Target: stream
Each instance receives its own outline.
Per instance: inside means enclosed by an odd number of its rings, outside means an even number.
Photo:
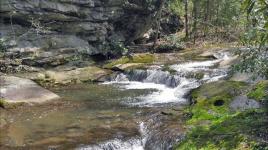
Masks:
[[[33,107],[11,118],[13,121],[8,127],[6,131],[0,133],[2,149],[11,149],[18,147],[21,149],[65,149],[88,150],[165,150],[172,149],[172,146],[184,137],[183,118],[179,108],[190,103],[188,99],[188,95],[191,90],[205,83],[224,79],[227,75],[227,69],[219,68],[218,64],[222,61],[229,59],[228,53],[219,53],[214,55],[217,59],[198,62],[187,62],[168,66],[170,71],[164,71],[164,66],[152,66],[145,70],[132,70],[124,73],[120,73],[110,80],[99,84],[89,84],[84,83],[65,87],[50,89],[54,92],[61,96],[62,100],[49,105]],[[171,110],[177,114],[171,116],[166,113],[162,113]]]

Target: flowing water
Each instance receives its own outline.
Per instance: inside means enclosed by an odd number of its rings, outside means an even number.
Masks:
[[[43,105],[30,107],[29,110],[24,110],[16,116],[11,116],[12,123],[8,126],[6,131],[0,133],[1,149],[12,149],[15,147],[22,149],[66,149],[89,150],[155,150],[162,150],[171,149],[173,144],[183,138],[184,134],[180,115],[171,117],[163,114],[162,112],[168,109],[175,109],[183,105],[188,103],[187,96],[190,90],[196,88],[204,83],[218,80],[227,76],[227,69],[218,69],[217,64],[229,58],[226,54],[216,54],[217,59],[200,62],[189,62],[181,64],[170,65],[169,67],[173,72],[163,71],[163,66],[152,67],[152,69],[142,70],[134,70],[124,73],[119,73],[113,80],[98,84],[80,84],[67,87],[51,89],[56,93],[60,95],[63,99],[59,102]]]

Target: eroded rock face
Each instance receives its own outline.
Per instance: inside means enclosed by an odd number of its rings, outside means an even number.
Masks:
[[[0,98],[4,99],[5,101],[14,103],[18,102],[35,103],[39,103],[57,99],[61,98],[59,96],[39,86],[39,85],[28,79],[25,79],[12,76],[0,76],[0,86],[1,84],[0,91]]]
[[[120,42],[129,43],[141,36],[151,27],[158,12],[159,8],[158,4],[160,0],[154,0],[150,1],[144,0],[29,0],[25,1],[17,0],[1,0],[1,13],[0,15],[3,20],[0,24],[1,31],[0,29],[1,36],[4,40],[5,46],[7,48],[6,55],[14,57],[17,54],[24,57],[29,56],[27,57],[43,58],[44,56],[51,57],[57,56],[64,53],[58,50],[67,50],[72,54],[76,53],[88,55],[109,54],[115,55],[120,52],[112,49],[112,44]]]

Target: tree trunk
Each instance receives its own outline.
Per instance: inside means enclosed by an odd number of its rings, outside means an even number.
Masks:
[[[209,20],[210,10],[210,0],[207,0],[206,3],[206,12],[205,17],[205,21],[207,24]],[[204,33],[204,37],[208,36],[207,35],[206,31],[207,33],[208,31],[208,26],[206,23]]]
[[[156,18],[157,18],[156,34],[155,37],[154,42],[152,48],[153,52],[155,50],[156,44],[159,36],[160,24],[161,19],[162,15],[163,8],[165,1],[166,0],[159,0],[159,11]]]
[[[189,36],[188,22],[188,0],[185,0],[185,39],[188,40]]]
[[[193,36],[193,41],[194,39],[193,43],[195,44],[196,40],[197,24],[197,16],[198,10],[197,9],[198,5],[197,7],[198,3],[199,0],[194,0],[193,3],[193,30],[192,30],[194,38]]]

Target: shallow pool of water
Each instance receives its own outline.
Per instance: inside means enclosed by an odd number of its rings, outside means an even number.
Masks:
[[[82,144],[86,145],[91,144],[95,144],[106,141],[106,140],[117,139],[127,140],[135,136],[140,137],[139,124],[143,115],[148,113],[149,109],[137,107],[130,107],[121,103],[124,101],[128,101],[137,97],[151,93],[154,90],[122,90],[111,85],[82,84],[51,90],[63,97],[62,102],[71,105],[75,102],[75,106],[66,107],[59,109],[51,107],[51,105],[43,106],[39,109],[35,107],[30,111],[24,112],[16,117],[10,119],[14,121],[10,124],[5,132],[1,132],[2,139],[1,144],[3,148],[22,147],[42,147],[46,148],[51,147],[77,147]]]

